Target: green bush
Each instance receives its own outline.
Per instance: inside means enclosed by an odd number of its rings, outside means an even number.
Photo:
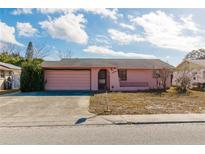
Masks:
[[[6,52],[2,52],[0,51],[1,52],[0,55],[0,61],[6,63],[12,64],[18,66],[22,67],[21,66],[21,65],[25,60],[26,59],[18,54]]]
[[[39,91],[43,90],[44,86],[44,82],[43,71],[41,66],[42,60],[40,59],[35,59],[33,60],[29,60],[22,63],[22,67],[21,78],[20,83],[21,81],[21,91],[24,92]]]

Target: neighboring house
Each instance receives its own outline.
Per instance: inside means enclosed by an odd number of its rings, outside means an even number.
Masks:
[[[184,60],[183,62],[179,64],[176,68],[176,71],[174,73],[174,84],[178,84],[176,82],[177,77],[178,78],[184,74],[190,78],[191,82],[191,87],[200,86],[201,86],[205,87],[205,60]]]
[[[4,89],[8,86],[4,83],[9,80],[10,77],[11,81],[11,87],[12,89],[16,89],[20,88],[20,80],[21,68],[17,66],[11,64],[0,62],[0,89]]]
[[[156,59],[63,59],[60,61],[47,61],[43,62],[42,66],[44,70],[45,86],[45,90],[87,90],[96,91],[100,90],[121,91],[135,91],[140,90],[153,89],[157,88],[156,73],[163,69],[172,69],[174,67],[160,60]],[[170,74],[167,80],[167,87],[169,87],[171,83]]]

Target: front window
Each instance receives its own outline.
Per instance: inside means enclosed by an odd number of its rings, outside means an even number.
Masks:
[[[127,70],[123,69],[119,69],[118,72],[120,82],[121,81],[126,81],[127,79]]]
[[[4,71],[0,71],[0,77],[3,78],[5,77]]]

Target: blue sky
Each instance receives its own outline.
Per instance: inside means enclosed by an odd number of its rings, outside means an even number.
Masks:
[[[168,62],[171,64],[176,65],[180,62],[186,54],[192,50],[205,47],[205,35],[204,10],[202,9],[106,9],[100,8],[102,9],[0,9],[0,47],[5,48],[11,44],[16,46],[16,49],[20,51],[23,56],[25,53],[26,47],[29,41],[32,41],[34,46],[45,46],[44,50],[49,54],[44,58],[47,60],[59,60],[58,51],[64,52],[71,51],[74,58],[158,58]]]

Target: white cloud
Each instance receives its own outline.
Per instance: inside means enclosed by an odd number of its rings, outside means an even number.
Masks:
[[[110,40],[107,36],[103,35],[96,35],[95,42],[96,43],[97,43],[105,45],[109,45],[110,44]]]
[[[37,8],[37,12],[38,11],[43,14],[49,14],[60,13],[64,13],[64,14],[68,13],[72,13],[78,10],[78,9],[64,8]]]
[[[72,13],[68,13],[70,14],[63,15],[57,18],[53,19],[46,20],[39,23],[43,29],[45,29],[51,36],[53,38],[64,40],[69,42],[73,42],[81,44],[86,44],[88,40],[88,36],[84,29],[86,21],[83,15],[82,14],[76,15]]]
[[[205,40],[199,34],[197,35],[189,35],[184,33],[184,31],[189,30],[196,32],[198,29],[197,25],[196,25],[192,19],[192,15],[185,18],[181,18],[180,20],[176,20],[173,15],[169,15],[161,11],[156,11],[158,12],[152,12],[148,14],[146,14],[140,17],[137,17],[129,16],[130,21],[134,23],[138,26],[142,26],[144,28],[144,32],[145,32],[144,36],[146,40],[147,41],[159,47],[166,48],[174,49],[187,52],[191,51],[191,50],[205,47]]]
[[[0,50],[6,48],[7,46],[7,44],[0,41]]]
[[[129,34],[113,29],[108,29],[108,33],[109,33],[111,38],[116,41],[122,44],[127,44],[131,42],[137,42],[144,41],[144,38],[142,36],[134,34]]]
[[[133,58],[141,58],[150,59],[157,58],[154,55],[142,54],[137,53],[133,52],[116,51],[115,51],[107,47],[102,46],[98,46],[92,45],[94,46],[89,46],[85,49],[83,50],[86,52],[99,54],[104,55],[109,55],[117,57]]]
[[[188,15],[190,16],[182,17],[181,16],[181,20],[185,23],[184,24],[183,26],[187,28],[185,29],[191,30],[195,32],[200,31],[199,28],[199,26],[195,23],[194,22],[192,18],[192,15]]]
[[[20,46],[24,46],[24,45],[17,41],[15,37],[15,28],[13,27],[8,26],[7,24],[0,21],[0,40],[1,44],[5,43],[9,43],[14,44]]]
[[[32,9],[30,8],[20,8],[16,9],[10,14],[15,15],[28,14],[32,14]]]
[[[111,19],[116,21],[117,20],[119,16],[122,16],[118,14],[118,10],[117,9],[113,9],[99,8],[85,8],[87,9],[82,9],[84,10],[92,13],[95,14],[101,15],[103,17],[107,17]]]
[[[25,23],[17,22],[16,29],[17,27],[18,33],[20,36],[31,37],[36,33],[38,32],[37,29],[33,28],[31,24],[29,23]]]
[[[89,12],[95,14],[100,15],[100,16],[109,18],[115,21],[121,16],[123,15],[119,14],[117,9],[113,9],[99,8],[73,8],[75,9],[67,8],[40,8],[36,10],[43,14],[46,14],[61,13],[65,14],[70,13],[75,13],[81,11]]]
[[[125,28],[131,30],[135,30],[135,27],[133,25],[122,23],[118,24],[123,28]]]

